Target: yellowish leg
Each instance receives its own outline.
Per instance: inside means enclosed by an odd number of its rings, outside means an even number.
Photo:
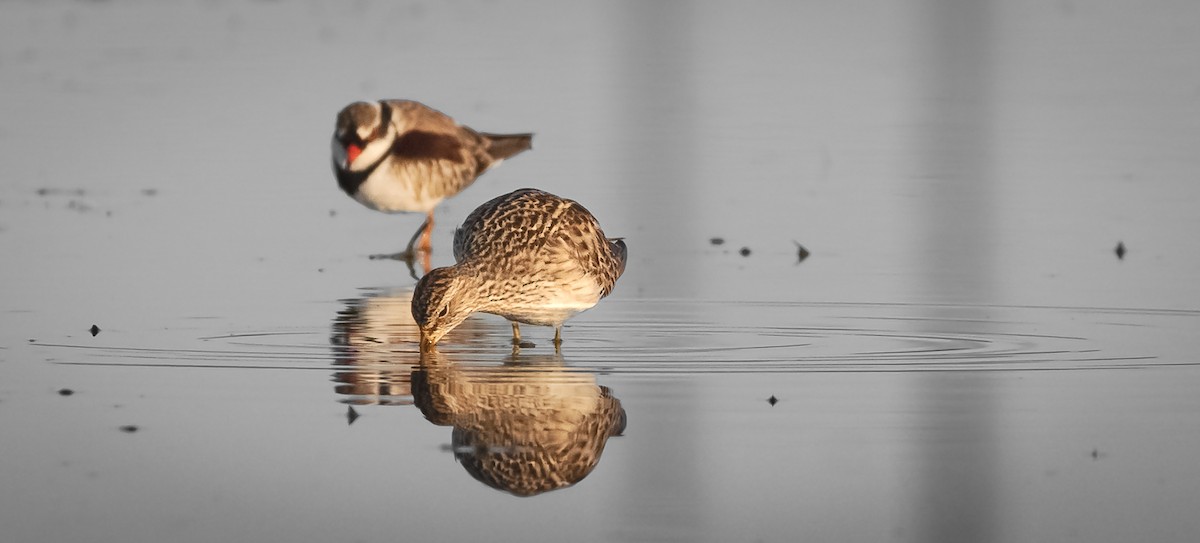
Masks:
[[[520,345],[521,339],[519,327],[519,323],[516,321],[511,321],[513,334],[512,341],[513,345]]]
[[[431,223],[432,217],[432,213],[430,213],[420,227],[414,233],[407,245],[404,253],[406,259],[410,259],[414,258],[417,250],[428,251],[427,246],[431,245],[430,239],[432,227]],[[420,240],[420,246],[418,246],[418,240]]]
[[[431,243],[432,232],[434,225],[433,211],[431,209],[428,213],[425,223],[424,231],[422,235],[419,250],[425,252],[431,252],[432,248],[432,241]]]
[[[420,259],[424,274],[428,274],[431,270],[431,251],[422,251],[420,255]]]
[[[562,341],[561,334],[562,325],[555,326],[555,334],[553,342],[557,351],[561,345]]]

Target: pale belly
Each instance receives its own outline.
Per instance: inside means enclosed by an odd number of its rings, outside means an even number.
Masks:
[[[510,301],[482,311],[502,316],[507,319],[528,324],[548,326],[557,326],[579,313],[595,306],[600,298],[598,288],[573,290],[561,289],[549,289],[540,291],[530,297],[529,303],[514,303]]]
[[[427,212],[433,209],[445,198],[441,195],[435,196],[424,190],[417,183],[392,175],[382,168],[372,173],[352,197],[365,206],[375,210],[387,213],[412,212]]]

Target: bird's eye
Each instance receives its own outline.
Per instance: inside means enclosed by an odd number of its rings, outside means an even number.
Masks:
[[[442,306],[438,313],[438,317],[440,318],[444,318],[448,316],[450,309],[448,305],[444,305],[446,306]]]

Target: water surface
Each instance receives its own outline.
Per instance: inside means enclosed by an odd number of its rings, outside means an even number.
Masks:
[[[1200,530],[1200,395],[1200,286],[1200,214],[1200,10],[1188,2],[998,2],[614,3],[187,2],[165,5],[123,1],[0,4],[0,250],[0,539],[16,541],[428,540],[633,541],[1181,541]],[[339,193],[329,168],[328,141],[336,110],[352,100],[386,97],[419,99],[482,131],[535,131],[534,150],[508,161],[438,210],[434,265],[448,264],[451,231],[479,202],[530,185],[581,201],[631,247],[629,268],[611,297],[566,325],[562,353],[553,352],[549,328],[522,329],[536,346],[512,352],[509,324],[488,314],[466,321],[433,356],[419,354],[408,305],[414,281],[402,263],[369,257],[401,248],[421,217],[372,213]]]

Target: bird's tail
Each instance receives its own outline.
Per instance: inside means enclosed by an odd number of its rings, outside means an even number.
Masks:
[[[619,278],[623,273],[625,269],[628,255],[627,247],[622,238],[610,238],[608,241],[611,247],[613,253],[619,263],[617,274]]]
[[[488,141],[488,145],[487,152],[493,160],[500,160],[505,159],[532,148],[532,133],[516,134],[496,134],[482,133],[481,136],[485,137]]]

